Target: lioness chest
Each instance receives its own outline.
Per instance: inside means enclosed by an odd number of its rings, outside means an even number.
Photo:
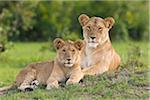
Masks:
[[[92,58],[91,57],[93,56],[89,55],[83,54],[85,55],[82,55],[81,68],[90,67],[88,66],[92,65]]]
[[[99,50],[95,50],[93,51],[89,50],[85,50],[82,54],[81,59],[82,57],[81,64],[81,68],[84,68],[89,67],[97,63],[101,62],[101,63],[105,62],[110,59],[111,59],[112,55],[111,57],[112,53],[112,51],[111,50],[107,51],[103,50],[101,52],[100,48]]]
[[[103,59],[103,55],[101,55],[96,52],[90,51],[91,50],[86,50],[82,53],[81,60],[82,58],[81,63],[81,68],[84,68],[89,67],[94,64],[98,62],[98,60]]]

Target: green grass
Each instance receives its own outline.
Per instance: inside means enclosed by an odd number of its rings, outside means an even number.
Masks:
[[[98,100],[98,99],[102,100],[106,99],[109,100],[116,99],[120,100],[125,99],[148,99],[148,95],[149,95],[147,88],[149,87],[148,82],[149,69],[148,66],[148,43],[146,42],[117,42],[113,43],[113,45],[116,50],[120,55],[122,60],[122,63],[120,67],[117,71],[113,72],[108,72],[98,76],[89,76],[85,77],[81,83],[77,85],[71,85],[67,86],[63,84],[63,86],[58,89],[53,89],[49,91],[45,90],[44,87],[42,87],[32,92],[20,92],[17,90],[13,90],[9,91],[7,95],[0,96],[0,100],[30,100],[34,99],[39,100],[37,99],[43,100],[50,99],[67,100],[65,99],[77,100],[79,99],[84,100],[88,99],[89,100],[93,99]],[[49,44],[47,43],[15,43],[5,52],[0,54],[0,87],[5,86],[10,84],[14,81],[16,76],[18,72],[28,64],[34,62],[49,60],[52,60],[55,56],[55,52],[51,50],[47,49],[43,49],[46,48]],[[134,48],[139,47],[138,51]]]

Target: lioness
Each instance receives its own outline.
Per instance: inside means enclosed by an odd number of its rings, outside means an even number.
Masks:
[[[80,55],[83,46],[83,42],[81,41],[71,42],[73,41],[66,41],[66,42],[61,39],[58,38],[54,40],[54,46],[57,50],[57,55],[54,61],[49,61],[45,62],[37,63],[30,64],[22,70],[20,72],[17,76],[14,84],[7,87],[1,88],[0,89],[0,94],[6,93],[8,90],[14,87],[19,87],[17,88],[23,91],[24,91],[27,89],[32,89],[31,84],[34,80],[38,81],[39,84],[47,85],[47,89],[51,89],[53,87],[58,87],[58,82],[65,81],[68,77],[67,84],[71,84],[78,83],[83,76],[80,65]]]
[[[110,17],[103,19],[99,17],[93,17],[89,18],[87,15],[83,14],[81,14],[78,19],[80,24],[81,24],[83,30],[83,34],[85,45],[84,49],[83,50],[81,60],[82,58],[81,66],[85,75],[94,75],[101,74],[106,71],[110,70],[115,69],[119,66],[120,62],[120,57],[116,52],[113,47],[112,48],[111,42],[109,38],[109,30],[111,29],[115,22],[113,18],[111,17]]]

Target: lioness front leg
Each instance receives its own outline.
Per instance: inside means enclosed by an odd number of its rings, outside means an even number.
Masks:
[[[86,75],[98,75],[103,73],[109,70],[109,65],[102,63],[104,64],[100,63],[98,63],[96,64],[91,66],[87,68],[85,68],[82,70],[85,76]]]

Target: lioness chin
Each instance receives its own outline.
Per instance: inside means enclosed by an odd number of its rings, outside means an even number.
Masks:
[[[114,49],[111,44],[111,42],[109,38],[109,31],[112,27],[115,22],[113,18],[111,17],[110,17],[103,19],[99,17],[93,17],[89,18],[87,15],[83,14],[82,13],[79,17],[79,21],[81,25],[83,30],[83,34],[85,46],[82,52],[82,55],[81,60],[82,58],[81,66],[85,75],[96,75],[101,74],[106,71],[116,69],[120,64],[120,57]]]
[[[19,73],[16,78],[16,81],[11,85],[6,87],[0,88],[0,94],[4,94],[5,93],[10,89],[14,87],[16,87],[20,90],[24,91],[28,89],[29,90],[31,90],[36,87],[36,85],[40,84],[47,85],[46,89],[50,89],[54,87],[58,87],[58,82],[61,82],[67,80],[67,84],[72,84],[77,83],[83,78],[83,74],[81,70],[80,63],[80,55],[83,46],[83,42],[81,41],[71,42],[73,41],[66,41],[66,42],[61,39],[58,38],[54,40],[54,45],[57,51],[57,55],[54,61],[50,61],[38,63],[34,63],[30,64],[22,70]],[[66,79],[69,78],[68,80]]]

